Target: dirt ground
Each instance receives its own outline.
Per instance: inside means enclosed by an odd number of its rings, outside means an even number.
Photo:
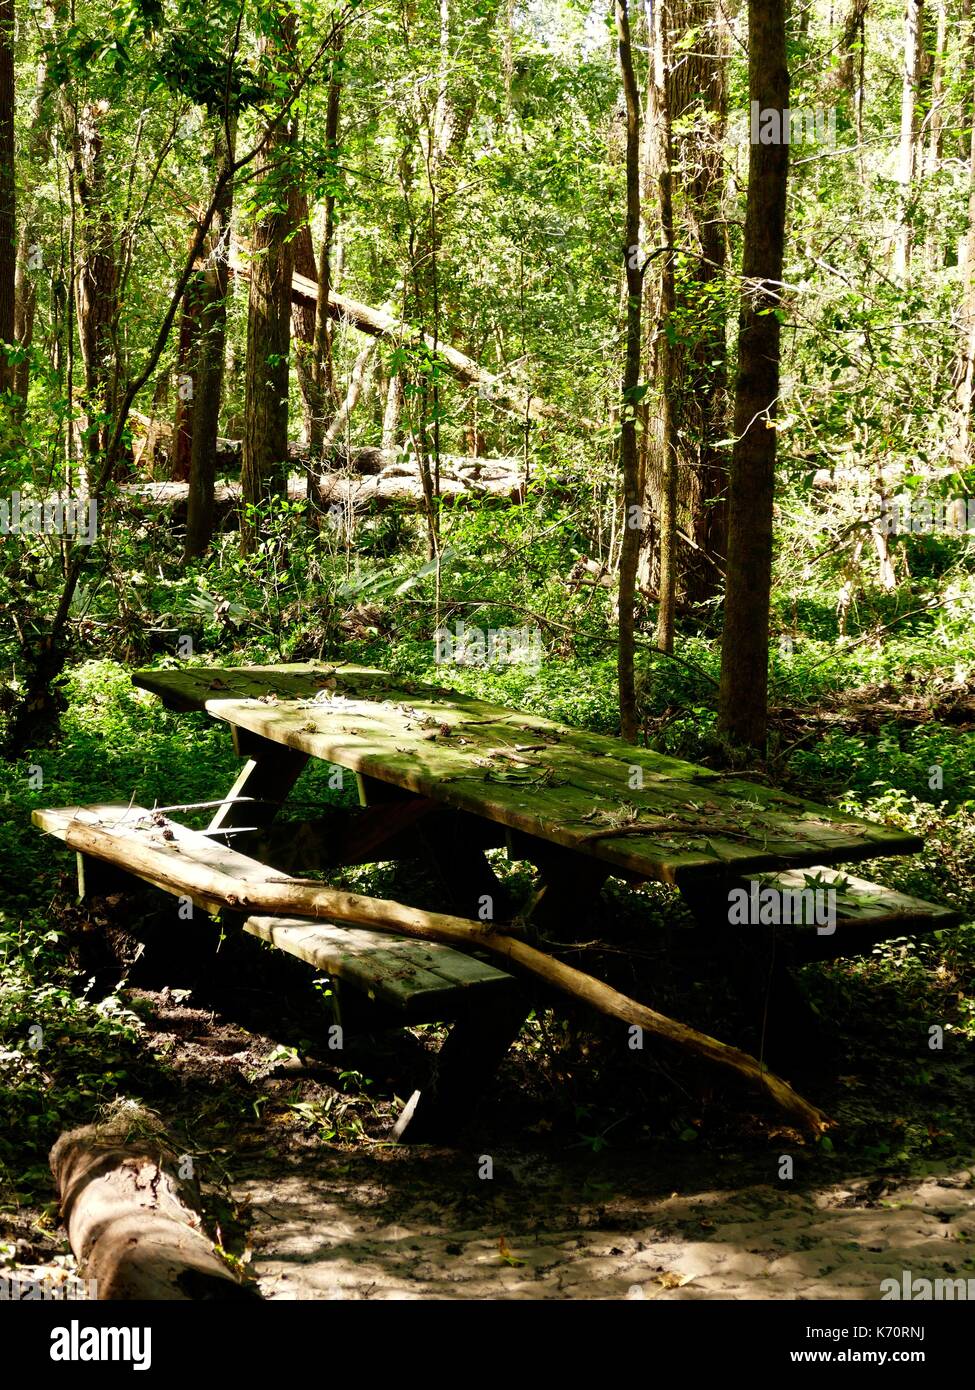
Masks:
[[[198,1158],[212,1228],[239,1254],[266,1300],[515,1299],[878,1300],[886,1278],[975,1278],[975,1163],[968,1154],[866,1172],[837,1152],[830,1163],[767,1126],[723,1142],[712,1118],[709,1142],[647,1146],[614,1139],[597,1151],[524,1116],[524,1089],[536,1065],[523,1058],[499,1083],[498,1092],[463,1148],[398,1147],[385,1140],[397,1102],[383,1070],[386,1059],[410,1083],[410,1043],[422,1068],[423,1048],[407,1034],[395,1034],[369,1058],[382,1103],[344,1095],[338,1075],[313,1062],[285,1058],[272,1036],[165,992],[139,991],[152,1050],[165,1060],[169,1084],[158,1100],[160,1114]],[[72,1269],[62,1231],[38,1242],[24,1212],[21,1272]],[[792,1155],[795,1175],[779,1177],[781,1155]],[[347,1118],[358,1113],[367,1123],[350,1132]],[[321,1129],[334,1121],[340,1130],[332,1140]]]
[[[737,1191],[681,1182],[675,1191],[662,1191],[625,1158],[599,1165],[598,1193],[587,1194],[585,1168],[559,1165],[522,1151],[496,1155],[493,1179],[477,1177],[480,1156],[427,1150],[421,1153],[382,1151],[355,1158],[301,1158],[271,1178],[266,1174],[240,1178],[234,1190],[250,1205],[253,1273],[267,1299],[880,1299],[880,1280],[910,1271],[915,1278],[963,1277],[966,1243],[975,1239],[975,1183],[969,1168],[887,1185],[883,1180],[797,1192],[787,1183],[752,1184]]]

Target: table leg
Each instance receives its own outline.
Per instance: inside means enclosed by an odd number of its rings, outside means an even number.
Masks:
[[[610,874],[610,867],[598,859],[529,837],[512,837],[512,852],[533,861],[540,870],[540,881],[527,915],[529,924],[543,935],[562,941],[585,939],[588,928],[587,919],[597,904],[603,886]]]
[[[504,999],[470,1007],[468,1012],[455,1023],[436,1058],[428,1086],[413,1093],[393,1128],[393,1138],[399,1142],[450,1143],[470,1120],[479,1101],[518,1034],[530,1008],[527,996],[518,988]]]
[[[247,759],[231,789],[225,802],[217,811],[207,828],[207,834],[218,837],[221,832],[246,828],[260,831],[272,822],[308,761],[307,754],[234,728],[233,732],[235,750]],[[248,843],[253,837],[244,832],[226,838],[231,847],[246,853]]]
[[[728,896],[730,889],[747,886],[744,880],[727,879],[681,885],[681,894],[695,918],[701,938],[700,945],[717,959],[762,1041],[761,1054],[778,1069],[793,1070],[807,1065],[828,1049],[817,1016],[809,1004],[792,971],[792,955],[788,939],[774,928],[731,924],[728,920]]]
[[[475,817],[440,806],[418,820],[415,828],[420,848],[446,891],[449,912],[476,920],[506,921],[510,916],[512,906],[509,895],[486,858],[482,844],[484,824]],[[391,816],[402,809],[402,802],[419,803],[420,798],[395,786],[359,776],[360,801],[371,810],[386,806]]]

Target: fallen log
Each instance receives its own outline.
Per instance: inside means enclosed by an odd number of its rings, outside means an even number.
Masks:
[[[422,502],[422,489],[418,475],[406,472],[375,475],[358,478],[326,474],[315,489],[315,502],[326,509],[338,503],[348,510],[375,505],[379,509],[392,503],[418,505]],[[524,499],[523,483],[516,476],[505,475],[498,477],[472,477],[468,480],[442,476],[439,497],[445,504],[486,495],[517,502]],[[177,518],[184,513],[188,503],[189,483],[160,481],[152,483],[122,485],[119,490],[122,496],[147,506],[172,511]],[[214,497],[215,516],[226,518],[239,509],[242,494],[240,483],[235,480],[216,483]],[[291,474],[288,481],[287,494],[289,501],[300,501],[308,496],[308,480],[305,475]]]
[[[574,428],[595,428],[593,422],[569,413],[509,384],[454,347],[404,322],[391,313],[330,290],[328,301],[328,315],[332,320],[347,324],[363,333],[405,344],[421,342],[449,366],[453,374],[462,384],[477,387],[480,394],[511,414],[541,422],[549,421]],[[318,305],[318,285],[316,280],[294,272],[292,279],[292,300]],[[232,253],[232,269],[243,278],[247,278],[250,272],[246,264],[234,249]]]
[[[177,1175],[178,1160],[155,1116],[136,1105],[118,1107],[105,1121],[63,1133],[50,1152],[50,1164],[69,1241],[83,1279],[94,1282],[99,1300],[144,1300],[165,1301],[254,1299],[259,1296],[252,1286],[242,1285],[218,1255],[202,1228],[202,1221],[188,1187]]]
[[[215,869],[184,860],[176,864],[158,850],[126,840],[123,846],[109,833],[94,826],[69,824],[65,836],[67,844],[81,853],[109,861],[137,874],[148,871],[154,882],[179,894],[195,891],[235,912],[319,918],[370,926],[423,939],[439,941],[465,949],[489,951],[602,1012],[676,1044],[735,1073],[760,1089],[806,1131],[818,1137],[829,1124],[825,1116],[751,1055],[723,1043],[626,996],[593,977],[559,961],[497,927],[446,914],[429,912],[397,903],[333,889],[302,879],[248,883]]]

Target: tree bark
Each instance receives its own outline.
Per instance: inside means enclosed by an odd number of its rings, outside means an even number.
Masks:
[[[659,33],[649,84],[648,111],[661,113],[647,118],[645,201],[659,205],[658,238],[661,245],[676,243],[688,248],[678,279],[661,257],[650,312],[657,326],[654,354],[655,398],[663,403],[660,412],[648,416],[643,442],[648,509],[661,518],[659,544],[667,553],[652,553],[653,530],[645,533],[638,580],[642,587],[670,595],[669,577],[661,575],[661,557],[677,578],[677,597],[696,604],[713,599],[719,588],[726,553],[725,518],[728,475],[725,453],[716,446],[727,434],[726,325],[720,292],[726,269],[726,233],[722,205],[724,169],[722,143],[726,125],[727,22],[715,0],[670,0],[666,15],[653,10]],[[681,331],[665,330],[664,305],[669,296]],[[691,30],[695,36],[693,44],[671,55],[673,38]],[[669,179],[670,195],[660,186],[660,173],[667,168],[682,170],[680,180]],[[664,442],[668,437],[676,471],[668,477]],[[674,516],[673,526],[664,522],[665,509]],[[654,69],[667,69],[655,80]],[[671,130],[668,156],[666,132]]]
[[[619,706],[622,738],[635,743],[638,731],[634,662],[635,646],[635,596],[643,513],[642,484],[637,433],[641,354],[643,276],[640,245],[640,104],[633,63],[627,0],[614,0],[618,52],[626,109],[626,203],[624,257],[627,296],[625,352],[621,389],[620,461],[623,485],[624,517],[619,573],[618,660]]]
[[[91,103],[79,114],[74,151],[79,207],[78,232],[80,259],[76,282],[78,334],[85,377],[85,409],[89,418],[87,444],[90,465],[107,449],[115,395],[116,357],[113,333],[116,312],[117,276],[114,231],[107,200],[102,139],[98,124],[109,108],[106,101]]]
[[[669,654],[673,650],[677,584],[677,559],[678,445],[680,405],[682,393],[681,366],[674,339],[676,298],[673,248],[675,239],[672,188],[672,147],[669,73],[671,12],[668,0],[655,0],[652,9],[652,62],[647,119],[651,148],[651,165],[657,192],[661,252],[659,291],[653,356],[659,414],[655,431],[651,432],[657,444],[656,457],[650,465],[659,478],[658,575],[658,613],[655,638],[657,649]]]
[[[719,726],[732,737],[755,748],[764,746],[767,723],[768,660],[776,435],[774,425],[779,384],[781,279],[783,263],[789,146],[783,141],[751,144],[744,243],[733,450],[730,482],[728,555],[719,703]],[[789,76],[786,63],[785,0],[749,0],[749,96],[762,112],[778,111],[783,133],[789,101]]]
[[[335,405],[337,395],[333,359],[333,321],[329,311],[329,299],[335,279],[332,261],[336,221],[335,211],[336,201],[334,188],[330,186],[324,201],[324,225],[317,270],[318,292],[315,308],[312,363],[318,398],[322,403],[322,423],[309,439],[309,445],[314,450],[324,429],[324,413]],[[326,117],[325,137],[327,156],[334,167],[333,179],[338,180],[338,154],[341,84],[334,62],[329,83]],[[336,57],[342,52],[339,45]]]
[[[143,1300],[164,1301],[256,1299],[257,1289],[239,1283],[204,1234],[194,1195],[178,1174],[179,1159],[152,1115],[134,1105],[123,1108],[111,1119],[62,1134],[51,1151],[50,1164],[69,1241],[83,1279],[96,1283],[98,1300]]]
[[[291,145],[292,121],[280,123],[254,163],[259,183],[258,198],[264,201],[252,233],[245,380],[245,414],[241,478],[244,507],[240,530],[242,554],[252,551],[256,543],[256,531],[246,511],[249,505],[258,505],[270,491],[279,490],[285,481],[288,452],[290,323],[293,252],[289,236],[291,229],[291,203],[286,157]],[[283,77],[288,69],[288,54],[294,41],[295,15],[290,11],[272,21],[274,31],[261,39],[261,57],[265,71]]]
[[[15,141],[14,135],[15,95],[14,39],[15,35],[14,0],[0,0],[0,395],[14,388],[15,367],[3,345],[14,345],[16,333],[16,298],[17,252]]]
[[[235,150],[227,145],[227,134],[234,140],[234,122],[223,123],[215,138],[214,163],[217,184],[221,191],[208,242],[208,254],[200,285],[200,326],[195,378],[195,414],[190,466],[184,563],[205,553],[213,534],[215,465],[223,383],[226,340],[227,301],[229,289],[229,244],[233,197],[232,180],[220,185],[221,175],[232,167]]]

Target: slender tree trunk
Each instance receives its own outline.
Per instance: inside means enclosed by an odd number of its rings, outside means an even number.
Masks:
[[[180,316],[176,370],[176,394],[169,476],[172,481],[189,482],[191,459],[196,408],[196,370],[203,290],[204,273],[202,269],[194,271],[184,293]]]
[[[389,380],[384,410],[381,446],[383,450],[396,449],[399,436],[403,397],[402,380],[399,371],[394,371]]]
[[[318,397],[322,403],[322,420],[314,428],[308,440],[313,455],[319,451],[325,430],[324,415],[335,408],[337,398],[333,354],[333,322],[328,310],[329,294],[338,285],[333,264],[336,221],[336,196],[331,187],[325,198],[323,235],[319,252],[318,275],[319,294],[316,306],[312,358]],[[327,153],[334,166],[334,180],[339,178],[337,165],[341,92],[341,84],[334,65],[328,91],[325,136]]]
[[[378,340],[373,339],[368,342],[359,353],[354,364],[346,395],[335,415],[322,441],[322,450],[326,455],[337,446],[348,425],[351,416],[361,396],[366,389],[374,364]]]
[[[918,154],[918,125],[917,112],[924,52],[923,43],[924,0],[907,0],[905,16],[905,42],[902,81],[900,139],[898,162],[899,204],[894,246],[893,270],[895,279],[902,285],[908,284],[913,243],[912,212],[912,194]]]
[[[672,145],[668,79],[671,15],[668,0],[654,0],[652,24],[652,77],[647,115],[659,212],[660,245],[666,249],[659,258],[660,272],[659,299],[653,355],[659,411],[656,469],[659,475],[659,514],[658,613],[655,638],[658,649],[668,653],[673,651],[677,582],[678,433],[682,385],[679,358],[674,338],[676,298],[674,259],[675,238],[672,187]]]
[[[15,93],[14,48],[15,27],[14,0],[0,0],[0,345],[12,345],[15,341],[17,253],[15,142],[14,135]],[[0,395],[14,387],[14,366],[4,348],[0,346]]]
[[[638,727],[634,664],[635,644],[635,589],[639,559],[643,501],[637,433],[638,389],[640,385],[643,277],[640,247],[640,104],[633,63],[627,0],[614,0],[619,62],[626,107],[626,204],[624,255],[627,295],[625,355],[621,386],[620,459],[623,483],[624,515],[619,573],[618,674],[621,734],[629,742],[636,742]]]
[[[100,122],[108,110],[107,102],[90,103],[79,115],[75,151],[76,182],[79,206],[78,232],[80,259],[76,279],[78,334],[85,377],[85,407],[88,418],[87,449],[90,466],[106,448],[115,395],[116,356],[112,330],[116,315],[117,273],[114,232],[108,205]]]
[[[967,228],[964,263],[961,321],[962,347],[958,373],[957,410],[958,426],[956,456],[960,465],[967,468],[973,457],[972,415],[975,404],[975,25],[973,23],[967,44],[968,84],[971,96],[967,117],[970,123],[968,189]]]
[[[314,357],[316,306],[308,300],[295,298],[291,307],[291,330],[295,370],[302,402],[302,436],[304,444],[310,448],[318,426],[318,435],[324,411],[324,405],[319,393]],[[296,230],[292,242],[295,272],[311,280],[317,277],[317,266],[310,227],[308,202],[305,193],[294,191],[292,205],[292,222]]]
[[[261,502],[269,491],[280,490],[286,483],[288,456],[290,322],[293,259],[288,171],[285,164],[292,138],[291,121],[279,126],[254,163],[264,207],[257,216],[251,239],[251,251],[245,380],[245,413],[241,471],[242,509],[240,532],[242,554],[254,549],[257,534],[246,509]],[[288,69],[287,56],[294,43],[295,15],[290,11],[274,22],[276,31],[262,39],[262,65],[283,79]]]
[[[780,334],[779,312],[783,261],[789,147],[781,137],[779,143],[751,144],[744,243],[734,433],[729,502],[728,565],[725,604],[719,706],[719,726],[738,741],[761,748],[766,738],[769,629],[776,432],[773,425],[779,388]],[[762,112],[777,111],[784,130],[789,97],[789,76],[786,63],[785,0],[749,0],[749,98]]]
[[[23,410],[28,397],[30,378],[30,352],[33,342],[37,298],[36,289],[36,277],[39,269],[33,263],[34,257],[32,227],[26,220],[21,228],[17,256],[15,291],[16,310],[15,317],[15,337],[20,353],[13,372],[13,389],[20,403],[19,409]]]
[[[229,245],[233,198],[233,183],[229,179],[222,187],[209,238],[208,253],[200,287],[200,326],[195,377],[195,412],[191,456],[184,562],[203,555],[210,544],[214,522],[214,486],[216,451],[223,384],[226,338],[227,302],[229,290]],[[227,146],[228,125],[223,123],[215,139],[214,168],[218,186],[222,174],[233,166],[234,149]],[[232,121],[229,125],[231,141],[235,135]]]
[[[723,211],[723,139],[726,122],[726,22],[716,0],[670,0],[665,16],[657,6],[653,14],[659,35],[653,49],[663,48],[663,60],[652,63],[648,91],[645,202],[660,208],[654,237],[661,245],[676,243],[689,249],[676,284],[671,261],[655,258],[654,300],[647,313],[657,325],[654,349],[656,396],[664,408],[655,414],[648,410],[643,440],[648,512],[660,516],[659,551],[654,565],[655,531],[646,529],[638,582],[668,595],[670,584],[666,569],[678,578],[678,590],[691,602],[706,602],[718,592],[725,557],[726,455],[717,446],[727,435],[726,325],[719,292],[726,273],[726,238]],[[687,31],[695,33],[694,43],[671,56],[667,46]],[[680,169],[681,178],[662,187],[659,174],[668,169]],[[665,303],[669,300],[680,326],[679,334],[666,319]],[[665,439],[669,439],[674,468],[667,475]],[[657,636],[666,651],[667,623]],[[654,69],[667,67],[665,77],[654,80]],[[668,156],[666,129],[672,131]]]

